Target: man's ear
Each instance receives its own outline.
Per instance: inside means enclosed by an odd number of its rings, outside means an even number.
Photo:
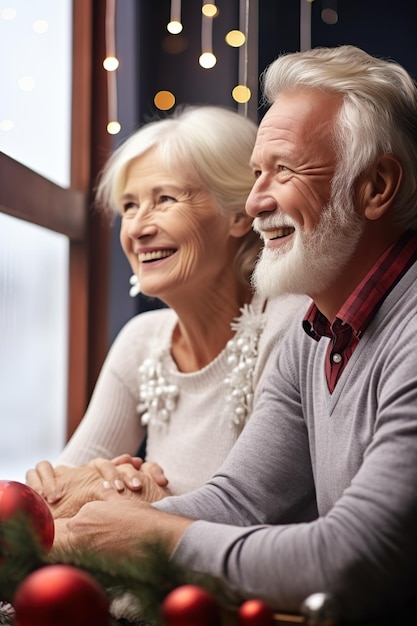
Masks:
[[[403,170],[402,165],[398,158],[392,154],[387,153],[379,156],[367,175],[362,199],[364,208],[364,215],[367,219],[372,220],[378,219],[388,211],[392,204],[397,194],[403,175]]]
[[[231,217],[230,226],[230,235],[238,238],[243,236],[252,229],[253,218],[246,213],[247,212],[241,211],[243,212],[236,213]]]

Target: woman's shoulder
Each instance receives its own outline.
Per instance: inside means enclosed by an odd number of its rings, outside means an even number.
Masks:
[[[283,338],[287,333],[292,325],[302,327],[302,320],[311,304],[311,300],[308,296],[297,294],[286,294],[269,299],[264,310],[265,320],[266,318],[262,341],[262,345],[266,347],[270,341],[274,345]]]
[[[300,294],[285,294],[269,299],[266,305],[265,311],[267,315],[271,320],[275,318],[292,319],[298,312],[302,317],[306,313],[311,303],[311,300],[308,296]]]
[[[149,343],[153,338],[157,338],[162,342],[169,341],[172,335],[173,329],[177,321],[177,315],[172,309],[166,308],[139,313],[128,321],[119,332],[114,342],[115,345],[128,344],[133,347],[143,343],[144,342]]]

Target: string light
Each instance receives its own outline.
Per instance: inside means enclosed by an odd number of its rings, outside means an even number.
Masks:
[[[115,121],[109,121],[107,125],[107,132],[112,135],[118,134],[120,132],[121,128],[121,126],[119,122]]]
[[[119,67],[119,61],[116,57],[110,56],[109,56],[104,59],[103,63],[103,67],[109,72],[114,71]]]
[[[300,0],[300,51],[305,51],[311,49],[311,10],[312,12],[311,0]]]
[[[226,42],[229,46],[234,47],[240,47],[245,44],[246,39],[245,35],[242,31],[238,30],[231,30],[226,34],[225,39]]]
[[[240,3],[240,22],[241,30],[232,32],[236,33],[231,36],[232,41],[238,41],[243,40],[239,47],[241,47],[243,52],[240,52],[239,57],[239,84],[234,87],[232,91],[232,97],[237,102],[244,105],[244,115],[248,116],[248,108],[247,104],[251,97],[251,91],[247,85],[248,77],[248,44],[247,46],[249,30],[249,0],[246,0],[244,4],[244,11],[242,11],[243,2]],[[242,37],[238,37],[237,33],[240,33]]]
[[[179,34],[183,30],[183,26],[181,20],[181,0],[171,0],[170,22],[167,25],[167,30],[172,34]]]
[[[121,125],[117,120],[118,116],[117,111],[117,87],[116,70],[119,66],[119,61],[116,56],[115,35],[115,8],[116,0],[106,0],[105,36],[106,56],[103,62],[103,65],[107,72],[108,111],[108,117],[107,132],[112,135],[118,134],[121,129]]]
[[[236,102],[243,104],[248,102],[251,97],[251,93],[250,88],[244,85],[237,85],[232,91],[232,96]]]
[[[208,17],[203,14],[202,16],[201,35],[201,46],[202,50],[201,54],[199,58],[199,65],[205,69],[210,69],[216,65],[217,59],[212,49],[212,30],[213,18]]]
[[[207,17],[211,17],[212,18],[217,16],[218,12],[218,10],[216,6],[214,1],[204,0],[203,0],[202,11],[203,15]]]

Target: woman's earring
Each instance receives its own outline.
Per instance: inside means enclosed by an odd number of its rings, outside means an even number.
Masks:
[[[129,296],[133,297],[137,296],[140,292],[140,287],[139,280],[136,274],[134,274],[130,277],[129,281],[131,286],[129,292]]]

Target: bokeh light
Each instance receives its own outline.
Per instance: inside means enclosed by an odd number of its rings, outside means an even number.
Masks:
[[[249,101],[251,96],[251,92],[249,88],[247,86],[243,85],[237,85],[232,91],[232,96],[235,101],[239,103],[245,103]]]
[[[157,108],[161,110],[169,110],[174,106],[175,102],[175,97],[173,93],[169,91],[165,90],[161,90],[155,94],[154,103]]]

